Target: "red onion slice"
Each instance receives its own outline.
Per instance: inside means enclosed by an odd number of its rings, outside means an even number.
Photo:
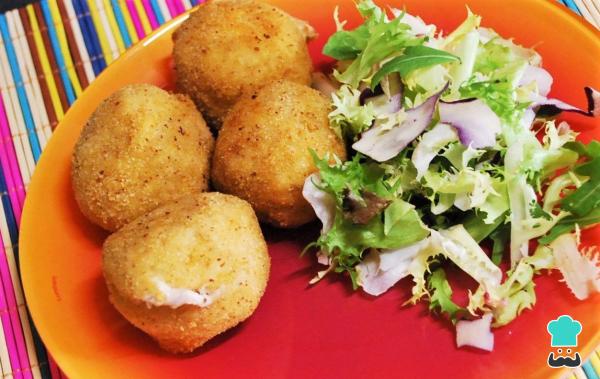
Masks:
[[[321,183],[320,174],[314,173],[307,177],[304,184],[302,194],[305,199],[312,207],[317,217],[322,223],[322,233],[327,233],[331,228],[333,226],[336,206],[335,199],[332,195],[320,189],[317,185]]]
[[[414,244],[402,248],[379,251],[373,251],[360,263],[356,267],[359,282],[364,291],[369,294],[375,296],[379,296],[395,285],[401,279],[409,275],[409,269],[412,262],[418,254],[422,252],[423,248],[427,246],[428,240],[425,239]]]
[[[488,351],[492,351],[494,346],[494,336],[491,331],[492,313],[487,313],[479,319],[471,321],[462,320],[457,322],[456,327],[456,337],[457,347],[468,346],[476,347],[477,348]]]
[[[471,100],[449,103],[441,101],[439,105],[440,122],[447,123],[453,126],[456,130],[460,140],[463,145],[475,148],[481,148],[494,146],[496,142],[496,135],[501,132],[501,124],[500,120],[490,107],[481,100],[477,99],[469,99]]]
[[[400,124],[387,131],[380,126],[376,126],[363,133],[360,140],[353,144],[353,149],[379,162],[382,162],[393,158],[425,130],[432,120],[436,105],[442,93],[447,89],[447,84],[441,91],[432,96],[419,106],[409,110],[406,113],[406,119]]]
[[[590,117],[596,117],[600,116],[600,92],[590,87],[585,87],[584,89],[588,104],[588,110],[586,111],[557,99],[549,99],[543,96],[540,96],[534,99],[532,107],[538,107],[537,112],[537,116],[554,116],[564,111],[578,113]]]
[[[549,72],[544,69],[540,67],[529,65],[525,70],[521,79],[519,83],[519,86],[527,85],[533,82],[536,82],[539,94],[542,96],[546,96],[550,91],[551,87],[553,83],[553,79]]]

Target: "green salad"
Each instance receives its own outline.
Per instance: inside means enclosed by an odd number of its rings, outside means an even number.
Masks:
[[[303,193],[323,224],[321,236],[311,245],[324,269],[313,279],[314,283],[329,273],[347,274],[353,286],[377,297],[407,276],[413,283],[406,305],[428,300],[430,310],[456,324],[458,345],[468,345],[487,350],[494,348],[490,328],[506,325],[536,302],[534,277],[544,270],[558,269],[574,295],[583,300],[600,289],[600,270],[593,249],[579,249],[579,230],[600,223],[600,142],[594,141],[587,144],[576,141],[577,133],[566,123],[553,119],[561,112],[576,112],[587,118],[600,114],[599,93],[590,87],[584,89],[590,106],[583,110],[548,96],[554,79],[543,67],[540,55],[480,25],[482,18],[470,12],[459,27],[447,35],[400,9],[384,10],[369,0],[356,3],[364,23],[349,31],[334,12],[338,31],[330,37],[322,52],[338,61],[331,77],[336,89],[331,95],[333,110],[329,116],[331,126],[348,144],[351,158],[344,163],[332,156],[313,156],[319,171],[306,179]],[[449,266],[456,266],[479,284],[476,290],[468,293],[468,305],[456,305],[446,271]]]

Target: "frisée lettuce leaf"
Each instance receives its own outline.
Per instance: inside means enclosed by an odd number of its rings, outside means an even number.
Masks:
[[[430,294],[429,305],[430,311],[439,312],[446,315],[454,323],[456,322],[459,313],[466,313],[466,309],[457,305],[452,299],[452,289],[446,277],[445,271],[440,267],[431,272],[427,280],[427,286]]]

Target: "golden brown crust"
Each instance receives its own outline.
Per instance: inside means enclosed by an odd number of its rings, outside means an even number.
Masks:
[[[252,91],[278,79],[285,79],[309,85],[312,66],[306,44],[306,36],[293,18],[274,6],[252,0],[220,0],[208,2],[200,6],[174,34],[174,47],[173,54],[177,75],[177,85],[180,90],[190,95],[204,115],[211,124],[220,124],[228,111],[243,93]]]
[[[269,274],[270,261],[266,245],[254,212],[248,203],[235,197],[218,193],[203,193],[187,196],[160,207],[128,224],[107,239],[103,247],[103,271],[109,290],[111,301],[124,317],[157,340],[164,349],[173,352],[189,352],[200,346],[211,338],[236,325],[254,312],[264,292]],[[205,307],[184,305],[174,309],[167,306],[147,306],[148,297],[161,298],[162,294],[153,282],[154,278],[159,278],[173,287],[191,289],[205,288],[209,292],[221,291],[215,302]]]
[[[233,194],[249,201],[261,220],[283,228],[300,226],[314,219],[314,212],[302,196],[302,189],[305,179],[316,170],[310,152],[312,148],[320,157],[328,153],[337,155],[341,160],[346,158],[345,147],[329,126],[328,115],[330,108],[329,102],[317,91],[302,85],[286,81],[278,81],[267,86],[253,94],[243,97],[232,109],[225,120],[216,143],[211,176],[214,185],[221,191]]]
[[[137,84],[124,87],[103,101],[85,125],[75,148],[72,161],[72,183],[76,199],[82,212],[94,223],[110,231],[116,230],[128,222],[166,202],[185,194],[208,190],[209,165],[214,145],[213,138],[201,115],[187,96],[170,94],[159,88],[146,84]]]

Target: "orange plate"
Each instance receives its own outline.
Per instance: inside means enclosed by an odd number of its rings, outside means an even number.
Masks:
[[[352,292],[347,281],[332,277],[309,289],[307,282],[316,270],[310,258],[301,259],[297,255],[305,243],[316,236],[317,227],[291,232],[267,232],[273,263],[269,286],[257,312],[241,326],[219,337],[193,355],[173,356],[161,352],[149,338],[128,324],[109,304],[100,266],[101,244],[106,235],[83,218],[74,202],[69,179],[71,153],[82,126],[100,101],[125,84],[143,81],[171,88],[173,80],[170,57],[172,45],[171,34],[187,16],[182,16],[162,28],[131,49],[100,76],[76,102],[54,134],[39,163],[28,192],[20,241],[22,275],[30,311],[43,340],[58,363],[71,378],[200,377],[204,378],[269,377],[301,378],[428,377],[544,378],[562,375],[565,371],[549,369],[546,363],[550,342],[545,323],[566,312],[584,324],[577,351],[586,357],[600,340],[599,296],[584,302],[576,301],[556,274],[537,278],[538,304],[511,324],[496,331],[496,347],[493,353],[455,348],[454,335],[450,324],[428,316],[425,304],[407,308],[400,307],[410,291],[407,280],[380,298],[371,298],[359,292]],[[473,11],[483,16],[483,24],[527,46],[535,46],[544,58],[544,65],[556,79],[552,94],[566,101],[584,107],[583,85],[600,86],[600,36],[592,28],[551,1],[539,0],[469,0],[468,4]],[[293,15],[310,21],[320,33],[320,39],[311,43],[311,53],[318,66],[328,61],[319,54],[323,43],[334,30],[333,9],[339,2],[342,16],[356,26],[357,16],[350,0],[273,1]],[[466,15],[465,0],[410,0],[390,2],[448,30],[458,25]],[[582,134],[582,140],[598,137],[600,121],[578,116],[565,116]],[[586,243],[597,245],[600,239],[597,233],[588,232]]]

